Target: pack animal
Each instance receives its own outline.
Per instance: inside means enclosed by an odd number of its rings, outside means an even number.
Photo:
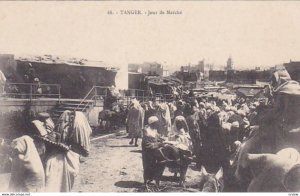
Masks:
[[[207,192],[222,192],[224,188],[223,170],[222,166],[216,173],[208,173],[203,165],[202,167],[201,165],[201,169],[199,177],[195,178],[197,179],[190,182],[187,182],[187,188],[184,189],[184,191],[193,192],[200,192],[198,191]]]
[[[166,167],[171,168],[174,173],[174,177],[177,177],[177,173],[179,173],[179,185],[183,187],[185,187],[185,183],[187,170],[189,165],[192,162],[186,158],[179,149],[175,149],[175,147],[169,146],[165,146],[160,149],[162,155],[160,159],[158,159],[157,168],[156,173],[157,171],[157,176],[156,183],[158,186],[160,182],[164,171]],[[180,161],[178,161],[172,160],[174,156],[174,153],[174,152],[178,153],[175,155],[176,157],[180,157]]]
[[[111,130],[114,128],[120,127],[124,125],[126,120],[126,116],[128,111],[124,106],[120,105],[115,105],[112,110],[106,109],[99,112],[98,121],[99,125],[106,130],[110,131]]]
[[[269,153],[261,154],[248,154],[247,158],[251,172],[253,177],[247,189],[248,192],[300,192],[300,156],[296,149],[291,148],[287,148],[280,151],[276,154],[267,154]]]
[[[223,171],[222,167],[219,169],[217,173],[213,174],[207,172],[205,168],[205,167],[202,166],[201,169],[202,176],[200,181],[199,184],[200,190],[202,190],[202,192],[222,192],[224,188],[223,175]]]

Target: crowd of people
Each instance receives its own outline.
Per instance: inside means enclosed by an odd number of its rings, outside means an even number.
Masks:
[[[300,156],[297,149],[285,150],[286,147],[292,147],[293,140],[296,147],[299,143],[298,137],[290,138],[283,135],[284,130],[286,135],[293,133],[299,133],[299,124],[293,122],[299,122],[295,117],[285,118],[287,113],[292,111],[296,114],[297,110],[287,103],[288,99],[280,97],[281,91],[287,94],[288,85],[297,85],[290,88],[295,95],[300,94],[299,84],[294,82],[284,72],[274,77],[264,99],[242,99],[238,98],[209,96],[195,97],[192,91],[185,98],[170,102],[162,102],[154,99],[146,102],[140,103],[137,99],[133,99],[127,109],[126,128],[130,138],[129,145],[139,146],[139,138],[142,138],[141,146],[142,150],[143,174],[145,186],[148,186],[151,181],[155,180],[158,185],[165,166],[171,166],[170,171],[176,174],[180,173],[180,184],[184,186],[185,174],[189,164],[195,161],[195,168],[200,171],[217,174],[219,180],[220,173],[224,174],[224,187],[234,184],[239,185],[237,181],[242,172],[243,161],[249,163],[259,157],[268,155],[248,155],[254,152],[259,153],[272,152],[270,164],[278,162],[274,171],[283,171],[281,176],[294,182],[284,186],[292,187],[287,190],[297,190],[300,169],[299,164]],[[14,139],[8,147],[2,141],[0,150],[7,149],[12,160],[11,179],[9,185],[10,191],[43,192],[67,192],[71,190],[74,183],[74,178],[79,173],[80,156],[88,156],[90,147],[90,137],[92,130],[84,113],[66,110],[60,117],[56,126],[48,113],[41,113],[32,122],[34,133]],[[296,161],[290,161],[289,169],[285,169],[286,165],[279,165],[280,160],[287,155],[281,152],[295,153]],[[258,188],[260,179],[246,187],[242,186],[240,190],[263,190]],[[293,131],[283,129],[284,122],[280,122],[283,118],[287,121],[292,122],[288,125]],[[253,152],[253,145],[259,145],[263,148]],[[270,152],[263,145],[270,147]],[[278,110],[282,107],[286,110]],[[266,140],[270,138],[271,143]],[[113,102],[110,107],[114,107]],[[286,177],[286,173],[291,174]]]
[[[83,113],[66,110],[60,117],[56,125],[53,122],[49,114],[47,113],[39,113],[35,119],[31,123],[31,131],[24,135],[13,140],[7,144],[1,141],[1,150],[7,152],[11,160],[11,175],[9,183],[8,191],[15,192],[70,192],[73,186],[75,177],[79,174],[80,158],[82,156],[88,156],[90,148],[90,137],[92,130],[87,119]]]
[[[133,144],[138,147],[138,138],[142,137],[143,167],[144,165],[144,181],[146,185],[153,180],[158,180],[160,174],[155,173],[161,163],[174,162],[179,164],[194,161],[199,171],[203,167],[210,173],[217,173],[221,167],[224,172],[224,183],[225,187],[235,184],[245,191],[250,183],[250,180],[245,188],[238,181],[239,170],[244,154],[251,153],[275,153],[288,147],[296,148],[298,144],[295,137],[288,136],[295,132],[299,133],[299,129],[293,129],[288,133],[283,133],[290,130],[279,128],[283,126],[287,127],[297,127],[298,120],[291,117],[294,116],[286,111],[298,111],[287,100],[287,95],[296,97],[299,88],[299,84],[291,79],[286,71],[284,70],[279,72],[275,72],[270,85],[265,90],[265,98],[261,99],[255,98],[250,99],[238,98],[230,98],[226,99],[218,97],[195,97],[192,92],[188,96],[183,99],[167,103],[167,102],[150,101],[141,103],[134,99],[129,107],[127,123],[130,140],[129,144]],[[285,118],[290,124],[280,121]],[[280,105],[280,99],[285,102]],[[284,94],[279,94],[281,90]],[[246,162],[251,162],[247,158]]]
[[[155,167],[151,166],[152,158],[160,159],[159,156],[164,156],[162,162],[169,161],[175,161],[180,162],[183,157],[187,160],[194,160],[198,169],[204,165],[208,172],[216,173],[221,166],[225,170],[224,173],[231,167],[233,158],[239,145],[249,137],[254,126],[258,122],[257,115],[258,107],[264,105],[265,102],[254,100],[230,99],[221,99],[217,97],[196,97],[191,94],[184,100],[180,100],[172,102],[163,102],[151,101],[140,103],[134,99],[128,109],[127,127],[130,138],[129,144],[138,146],[138,138],[143,137],[142,145],[143,153],[145,183],[150,179],[148,176],[152,174]],[[171,158],[167,158],[161,151],[160,153],[154,152],[166,146],[172,146],[171,151]],[[180,153],[172,152],[172,148],[174,152],[179,149]]]

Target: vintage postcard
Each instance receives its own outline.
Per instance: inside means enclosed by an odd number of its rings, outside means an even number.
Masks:
[[[295,1],[0,1],[0,191],[2,195],[26,195],[51,192],[62,193],[81,193],[158,192],[162,193],[213,192],[260,192],[282,192],[291,196],[297,195],[300,190],[300,17],[300,2]]]

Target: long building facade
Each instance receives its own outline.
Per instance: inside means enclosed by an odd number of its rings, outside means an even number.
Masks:
[[[7,77],[7,83],[34,83],[34,81],[37,77],[41,84],[59,84],[61,87],[60,91],[62,98],[73,98],[80,99],[84,97],[94,85],[97,86],[110,86],[115,85],[115,79],[118,69],[106,66],[103,62],[89,61],[84,59],[78,60],[73,59],[72,61],[59,59],[58,57],[46,56],[47,57],[29,58],[22,58],[16,59],[13,67],[5,66],[0,66],[3,72]],[[23,91],[28,91],[28,86],[24,85],[17,85],[18,91],[19,92],[29,93]],[[57,90],[51,86],[47,90],[49,93],[53,92],[57,93]]]

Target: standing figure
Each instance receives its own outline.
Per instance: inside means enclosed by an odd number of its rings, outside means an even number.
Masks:
[[[145,112],[144,110],[138,102],[137,100],[133,100],[132,103],[131,107],[129,109],[127,119],[127,124],[128,128],[129,136],[131,139],[132,140],[128,143],[131,145],[132,145],[134,141],[136,147],[137,145],[138,147],[137,141],[138,143],[138,138],[142,136],[142,130],[144,126],[144,118]]]
[[[143,171],[144,182],[147,188],[148,183],[154,180],[158,181],[160,176],[161,171],[165,167],[159,164],[158,163],[158,155],[159,157],[158,149],[164,146],[163,141],[163,140],[159,135],[157,131],[157,130],[159,126],[159,121],[157,117],[155,116],[151,116],[148,120],[148,125],[146,129],[144,131],[142,143],[142,153],[143,167],[144,173]]]
[[[44,169],[39,155],[32,138],[26,135],[15,139],[11,142],[12,153],[12,159],[11,178],[9,184],[9,190],[15,192],[40,192],[44,191],[45,185],[45,178]]]
[[[167,137],[169,133],[171,130],[171,118],[169,108],[170,107],[166,104],[168,103],[162,103],[157,105],[157,116],[159,120],[160,124],[160,126],[157,132],[163,136]]]
[[[189,130],[189,132],[191,139],[193,147],[193,153],[196,157],[196,164],[197,168],[200,168],[201,164],[201,160],[202,156],[201,157],[202,143],[202,139],[200,133],[200,128],[197,121],[198,113],[196,113],[194,109],[191,107],[187,107],[186,112],[186,116],[187,114],[186,120]]]
[[[34,78],[34,83],[33,81],[34,86],[33,87],[33,93],[36,97],[37,96],[42,94],[42,90],[41,83],[39,79],[40,78],[35,77],[37,78]]]
[[[5,88],[6,78],[2,71],[0,69],[0,94],[6,93],[5,92]]]
[[[75,177],[78,175],[79,171],[80,159],[80,155],[84,156],[88,156],[90,147],[90,136],[92,132],[91,128],[85,116],[82,112],[76,112],[66,111],[59,117],[59,124],[58,129],[51,133],[57,133],[52,137],[48,138],[56,141],[47,143],[53,147],[47,150],[48,157],[47,157],[45,162],[46,192],[70,192],[74,184]]]
[[[180,100],[177,102],[176,109],[174,112],[174,118],[176,118],[178,116],[182,116],[185,114],[183,112],[184,108],[184,104],[182,100]]]
[[[182,116],[177,116],[174,121],[173,127],[171,132],[169,135],[168,140],[171,141],[175,141],[175,147],[176,147],[182,150],[186,155],[190,155],[192,150],[192,144],[191,139],[189,133],[189,129],[186,121],[184,117]]]
[[[222,126],[222,121],[219,116],[219,112],[215,112],[208,118],[207,123],[208,127],[206,131],[204,140],[203,141],[203,164],[208,171],[213,173],[218,171],[220,167],[222,167],[224,171],[224,178],[226,178],[228,170],[230,167],[230,160],[229,162],[230,155],[228,147],[226,141],[226,137],[223,131]],[[228,182],[225,179],[225,183]]]
[[[157,132],[160,125],[159,120],[156,116],[151,116],[148,121],[149,126],[144,131],[143,139],[142,144],[142,154],[144,173],[144,181],[147,188],[148,183],[155,179],[157,185],[159,185],[162,175],[166,166],[169,168],[171,172],[175,173],[175,177],[180,172],[180,178],[179,182],[181,186],[184,186],[185,179],[188,166],[191,160],[189,156],[190,154],[188,149],[189,147],[185,146],[185,137],[183,133],[177,134],[177,138],[173,141],[163,141],[165,140],[159,136],[161,135]],[[180,131],[183,131],[180,125],[176,127],[178,127]]]

